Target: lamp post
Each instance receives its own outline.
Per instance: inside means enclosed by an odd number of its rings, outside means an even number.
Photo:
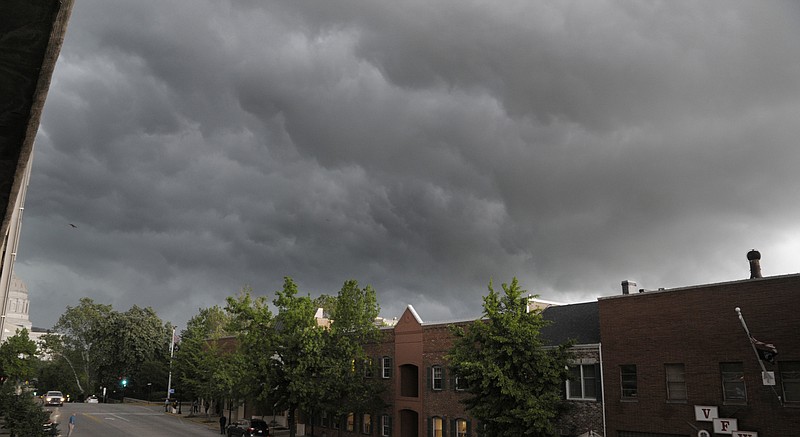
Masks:
[[[152,383],[150,382],[147,383],[148,389],[148,403],[152,401],[151,397],[152,389],[151,391],[152,385]]]

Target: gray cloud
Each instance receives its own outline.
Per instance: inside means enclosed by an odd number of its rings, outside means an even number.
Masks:
[[[576,301],[617,293],[621,279],[634,279],[647,289],[747,278],[746,251],[755,246],[764,253],[764,274],[793,273],[798,243],[794,195],[800,187],[795,169],[800,105],[800,10],[791,2],[502,2],[255,2],[126,2],[81,0],[76,3],[39,132],[17,270],[31,290],[33,323],[49,327],[66,307],[86,295],[124,310],[131,305],[153,306],[163,318],[182,324],[202,306],[216,305],[248,283],[259,293],[271,294],[288,274],[296,279],[305,293],[335,293],[346,278],[375,286],[385,317],[397,316],[408,303],[427,321],[477,316],[488,281],[506,282],[516,275],[529,290],[551,300]]]

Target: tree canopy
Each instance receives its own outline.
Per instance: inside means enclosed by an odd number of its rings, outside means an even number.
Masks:
[[[468,396],[464,402],[467,410],[481,425],[478,430],[479,436],[504,437],[532,436],[537,437],[552,436],[555,431],[555,423],[562,405],[562,384],[569,377],[566,368],[570,355],[569,344],[554,346],[545,345],[540,337],[540,331],[547,323],[539,310],[528,311],[526,294],[515,277],[510,284],[502,284],[502,294],[495,291],[491,282],[488,287],[489,293],[483,299],[483,318],[466,327],[453,326],[456,342],[447,357],[456,375],[464,380]]]
[[[54,359],[41,369],[44,377],[54,374],[51,370],[56,369],[60,372],[68,368],[72,383],[61,380],[58,385],[68,385],[77,389],[80,396],[99,392],[100,387],[106,387],[113,391],[123,377],[128,383],[128,393],[144,394],[148,382],[160,387],[166,384],[159,379],[167,372],[169,343],[171,338],[172,325],[163,323],[152,308],[142,308],[135,305],[125,312],[115,311],[111,305],[99,304],[88,298],[82,298],[77,307],[68,306],[53,328],[54,332],[41,337],[42,349]],[[52,389],[65,389],[60,386]]]
[[[202,397],[208,399],[226,398],[230,395],[229,387],[232,383],[228,371],[227,360],[222,355],[220,340],[228,335],[228,325],[230,321],[230,317],[219,305],[207,308],[201,308],[198,314],[194,316],[187,322],[187,326],[181,333],[181,340],[179,350],[175,353],[174,370],[176,381],[184,398]]]
[[[272,315],[267,300],[263,297],[253,298],[249,288],[236,297],[229,297],[226,309],[232,314],[232,328],[238,332],[239,346],[245,359],[246,369],[242,374],[249,378],[254,397],[264,405],[290,411],[290,435],[294,435],[293,413],[297,408],[313,415],[325,412],[340,418],[345,412],[362,411],[379,404],[379,383],[373,379],[365,378],[366,366],[371,366],[363,349],[364,344],[377,338],[377,328],[373,322],[379,311],[374,290],[370,287],[360,288],[355,280],[346,281],[336,297],[324,295],[316,299],[301,295],[297,285],[291,278],[285,277],[282,289],[276,292],[272,302],[278,313]],[[314,316],[321,306],[332,320],[329,326],[320,323]]]
[[[15,335],[8,338],[0,347],[0,414],[5,422],[5,427],[12,435],[39,436],[44,435],[42,425],[47,419],[49,414],[44,412],[40,406],[34,402],[33,397],[25,391],[25,382],[31,379],[36,373],[37,350],[35,342],[30,339],[26,329],[20,329]]]

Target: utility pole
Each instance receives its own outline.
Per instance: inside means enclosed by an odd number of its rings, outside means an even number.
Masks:
[[[165,412],[168,411],[171,391],[172,369],[172,363],[174,354],[175,332],[175,327],[173,327],[172,332],[170,339],[170,353],[169,370],[168,383],[165,404]]]

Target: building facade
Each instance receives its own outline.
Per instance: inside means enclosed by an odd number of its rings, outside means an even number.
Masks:
[[[445,358],[455,341],[450,327],[455,324],[468,325],[474,321],[438,323],[424,323],[412,306],[408,306],[394,327],[382,328],[382,341],[367,348],[377,370],[369,376],[383,380],[386,386],[383,396],[388,407],[382,410],[351,414],[341,424],[326,417],[316,419],[312,427],[305,424],[304,429],[307,435],[352,437],[359,436],[399,437],[469,437],[477,435],[478,422],[466,412],[461,402],[467,394],[457,376],[450,369]],[[571,339],[575,341],[574,358],[570,368],[576,380],[564,382],[565,410],[558,424],[559,436],[602,435],[603,419],[598,311],[596,301],[585,304],[556,306],[551,304],[543,311],[544,317],[552,323],[542,331],[542,337],[549,345],[559,345]]]
[[[795,308],[800,302],[800,275],[760,278],[760,269],[747,280],[655,291],[625,291],[622,295],[600,298],[599,307],[607,431],[608,437],[676,437],[730,435],[737,437],[763,437],[800,435],[800,319]],[[737,313],[738,307],[753,339],[776,346],[779,353],[773,363],[760,358]]]

